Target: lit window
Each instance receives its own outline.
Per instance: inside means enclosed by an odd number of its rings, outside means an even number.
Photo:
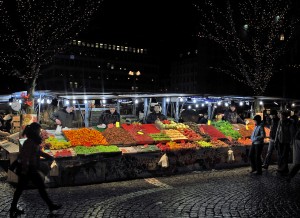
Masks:
[[[76,45],[76,40],[73,40],[73,45]]]
[[[114,69],[114,65],[111,65],[111,69],[113,70]]]
[[[144,53],[144,49],[140,49],[140,53],[144,54],[142,53]]]
[[[104,44],[104,49],[107,49],[107,44]]]
[[[116,45],[113,45],[112,49],[113,47],[113,50],[116,50]]]
[[[109,44],[108,47],[109,51],[110,50],[112,49],[112,45]]]
[[[133,53],[136,53],[136,48],[133,48]]]
[[[103,43],[100,43],[100,48],[103,48]]]
[[[137,52],[138,53],[140,53],[140,49],[138,47]]]
[[[128,47],[125,47],[125,51],[127,52],[128,51]]]
[[[119,51],[120,50],[120,46],[117,46],[117,49],[115,50]]]
[[[284,34],[280,34],[280,41],[284,41]]]
[[[91,44],[87,43],[87,47],[90,47],[90,45]]]
[[[99,48],[99,43],[96,43],[95,47],[98,48]]]
[[[248,24],[246,24],[243,26],[244,30],[248,30],[249,27]]]
[[[121,46],[121,51],[124,51],[124,46]]]
[[[85,46],[87,44],[84,42],[82,42],[82,46]]]
[[[276,23],[277,22],[280,20],[280,16],[276,16],[275,19]]]
[[[95,47],[93,43],[92,42],[91,47]]]

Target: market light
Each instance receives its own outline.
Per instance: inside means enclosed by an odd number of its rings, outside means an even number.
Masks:
[[[261,101],[260,100],[259,105],[263,105],[263,101]]]
[[[240,101],[239,104],[241,106],[243,106],[244,102]]]
[[[12,105],[12,102],[9,102],[9,105]]]
[[[51,100],[49,99],[46,100],[47,104],[51,104]]]
[[[107,99],[104,99],[102,101],[104,105],[107,101],[105,100]]]
[[[74,105],[76,102],[76,100],[71,101],[73,102]]]
[[[191,106],[189,104],[188,109],[191,109]]]
[[[220,106],[222,102],[220,101],[216,103],[218,104],[216,105],[219,105]]]
[[[42,99],[41,102],[41,104],[44,104],[45,103],[45,99]]]
[[[84,100],[84,104],[87,104],[88,101],[86,100]]]
[[[138,104],[139,100],[138,102],[138,99],[135,99],[135,104]]]
[[[229,106],[228,102],[226,102],[225,105],[227,108]]]
[[[170,102],[170,98],[168,98],[167,97],[166,102]]]
[[[200,105],[203,107],[206,105],[203,103]]]
[[[22,102],[21,98],[19,101],[18,99],[19,103],[23,103]]]
[[[197,108],[200,106],[197,104],[194,106]]]
[[[38,98],[37,100],[38,104],[40,102],[40,98]]]
[[[193,99],[193,103],[196,103],[196,99]]]
[[[293,104],[290,106],[295,107],[295,103],[291,103]]]
[[[180,97],[180,102],[183,102],[183,98]]]
[[[70,103],[69,100],[66,100],[65,103],[67,105],[71,104]]]
[[[278,103],[274,101],[273,103],[276,105],[278,105]]]

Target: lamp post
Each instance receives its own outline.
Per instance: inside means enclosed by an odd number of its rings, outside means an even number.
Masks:
[[[129,71],[128,75],[131,76],[133,76],[133,84],[132,91],[136,91],[138,88],[136,85],[136,81],[137,81],[139,76],[141,76],[141,75],[140,71],[135,71],[137,72],[132,71]],[[127,78],[130,79],[130,77]]]

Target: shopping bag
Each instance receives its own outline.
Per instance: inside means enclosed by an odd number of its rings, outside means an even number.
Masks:
[[[61,135],[62,133],[62,126],[61,125],[57,125],[57,127],[55,131],[55,135]]]
[[[169,166],[169,162],[168,157],[165,153],[160,159],[158,163],[158,165],[159,165],[164,168],[170,167]]]
[[[229,162],[234,162],[235,160],[234,154],[231,148],[230,150],[229,148],[228,153],[228,162],[231,163]]]
[[[51,164],[50,169],[51,167],[50,172],[50,176],[59,176],[59,168],[56,161],[54,160]]]

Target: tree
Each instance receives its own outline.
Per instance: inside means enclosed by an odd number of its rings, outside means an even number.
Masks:
[[[223,5],[222,2],[215,3],[211,0],[207,0],[203,1],[199,0],[193,4],[197,10],[199,17],[199,28],[198,37],[212,40],[224,49],[227,57],[222,66],[213,67],[217,70],[227,73],[235,79],[245,84],[251,88],[254,95],[262,95],[266,90],[269,82],[275,71],[280,68],[278,65],[280,57],[284,54],[287,49],[287,45],[292,39],[297,20],[293,19],[290,15],[290,5],[288,0],[245,0],[239,1],[234,5],[228,0]]]
[[[85,28],[101,4],[100,0],[17,0],[0,0],[0,44],[1,48],[0,55],[0,72],[5,75],[11,75],[24,80],[28,87],[27,93],[31,101],[34,102],[34,93],[41,66],[50,63],[56,54],[65,50],[67,46],[76,35]],[[34,108],[34,104],[28,110],[31,114]]]

